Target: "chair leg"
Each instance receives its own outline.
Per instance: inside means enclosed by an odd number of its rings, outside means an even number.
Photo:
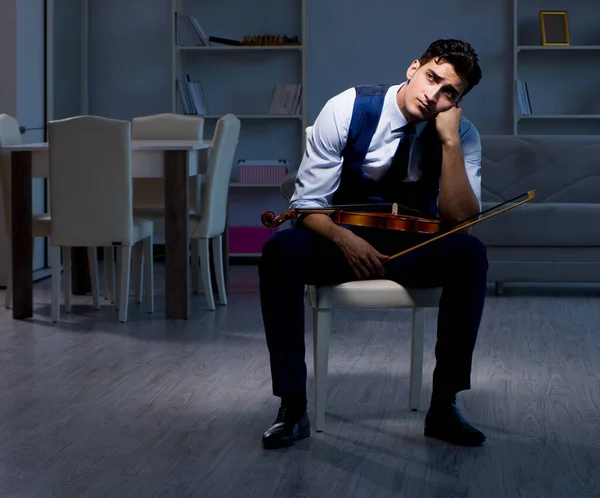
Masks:
[[[7,284],[5,298],[5,305],[6,309],[12,309],[12,259],[10,249],[9,249],[7,257]],[[10,244],[10,239],[9,242]]]
[[[143,240],[144,264],[144,273],[145,271],[144,279],[147,303],[147,313],[154,313],[154,290],[153,267],[153,237],[151,236]]]
[[[113,247],[105,247],[103,259],[104,259],[104,274],[105,286],[104,295],[105,299],[109,299],[112,305],[115,303],[115,275],[114,252]]]
[[[314,379],[315,411],[316,415],[315,422],[315,428],[318,433],[324,429],[327,384],[326,386],[329,354],[329,348],[331,324],[331,310],[319,310],[313,309],[313,346],[314,368]]]
[[[227,304],[227,299],[225,281],[222,239],[222,235],[219,235],[212,238],[211,242],[214,265],[216,280],[220,304],[225,305]]]
[[[96,311],[100,309],[99,298],[99,279],[98,270],[97,247],[88,247],[87,249],[92,291],[94,307]]]
[[[200,268],[202,277],[203,287],[208,309],[211,310],[215,310],[215,304],[211,278],[211,270],[209,262],[209,248],[208,239],[203,238],[198,240],[200,258]]]
[[[119,270],[118,279],[119,322],[127,322],[128,304],[129,298],[130,278],[132,247],[130,246],[121,246],[117,248],[118,260],[117,265]]]
[[[60,302],[61,280],[61,249],[60,247],[49,244],[49,253],[51,268],[52,289],[51,292],[51,316],[52,322],[58,322],[60,318]]]
[[[199,254],[200,248],[199,249],[200,239],[192,239],[191,242],[191,289],[194,294],[198,294],[200,291],[200,258]]]
[[[120,301],[120,284],[121,266],[123,253],[119,249],[119,247],[116,247],[116,252],[115,275],[115,309],[118,311],[120,308],[121,299]]]
[[[65,312],[70,313],[71,311],[72,280],[71,277],[71,247],[62,247],[63,266],[64,286],[63,284],[64,294],[64,300]]]
[[[141,304],[143,299],[143,287],[144,251],[143,242],[141,241],[133,245],[132,252],[131,283],[134,288],[134,295],[138,304]]]
[[[424,337],[426,317],[426,308],[412,308],[412,326],[411,349],[410,381],[409,402],[409,409],[414,411],[421,410],[421,402],[423,367],[424,341]]]

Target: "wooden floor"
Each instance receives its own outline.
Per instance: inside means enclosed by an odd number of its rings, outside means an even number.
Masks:
[[[116,312],[106,305],[97,313],[90,308],[91,298],[77,298],[73,312],[57,327],[50,323],[49,281],[35,285],[35,318],[29,322],[13,321],[9,311],[0,310],[0,497],[374,497],[565,498],[600,497],[600,287],[546,287],[507,286],[504,296],[496,297],[490,289],[473,366],[473,389],[458,398],[465,417],[488,434],[488,442],[482,448],[459,448],[422,436],[424,412],[408,412],[409,311],[335,313],[331,351],[326,430],[287,450],[266,451],[261,448],[261,435],[274,419],[279,404],[272,394],[256,284],[256,267],[233,266],[230,303],[214,312],[205,311],[203,296],[193,296],[193,319],[187,322],[164,320],[163,280],[157,267],[156,315],[150,317],[132,303],[128,324],[116,323]],[[436,310],[429,311],[425,351],[424,401],[430,394]],[[309,414],[312,418],[312,340],[307,332],[309,372]]]

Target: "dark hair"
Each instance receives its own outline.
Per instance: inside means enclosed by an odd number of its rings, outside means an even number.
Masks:
[[[469,43],[460,40],[450,39],[439,39],[430,44],[419,60],[421,65],[425,64],[433,59],[437,64],[442,60],[451,64],[459,75],[468,81],[468,84],[462,95],[466,94],[481,81],[482,73],[479,63],[477,54]]]

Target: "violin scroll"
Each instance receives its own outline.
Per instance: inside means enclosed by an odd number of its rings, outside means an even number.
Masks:
[[[261,216],[261,221],[263,225],[267,228],[275,228],[279,226],[288,220],[297,218],[297,213],[294,209],[289,211],[286,211],[281,214],[276,216],[274,212],[270,211],[263,212]]]

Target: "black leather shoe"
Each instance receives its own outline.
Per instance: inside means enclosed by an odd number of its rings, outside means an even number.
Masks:
[[[453,444],[468,446],[479,446],[485,442],[486,436],[480,431],[468,423],[464,418],[457,407],[456,403],[450,403],[437,407],[430,407],[425,418],[424,436],[440,439]]]
[[[263,434],[262,439],[264,448],[269,449],[275,449],[287,447],[292,445],[299,440],[310,437],[310,422],[305,408],[298,409],[296,406],[282,404],[278,412],[277,418],[271,427]]]

